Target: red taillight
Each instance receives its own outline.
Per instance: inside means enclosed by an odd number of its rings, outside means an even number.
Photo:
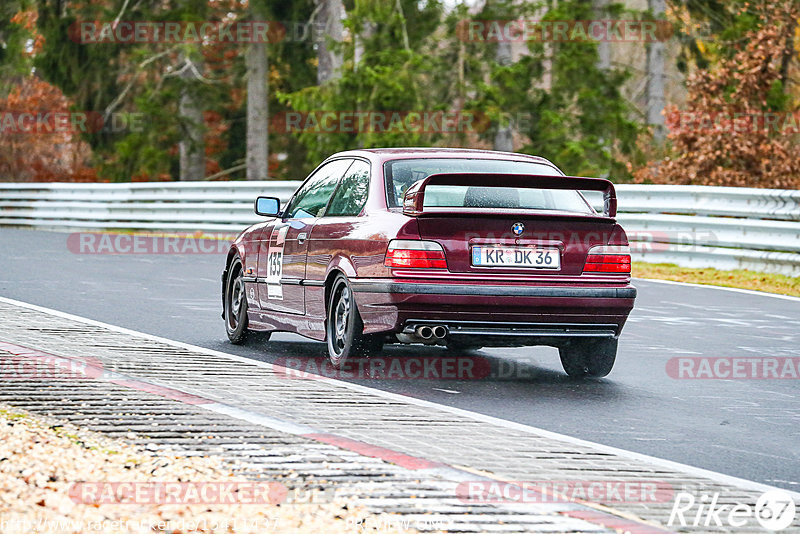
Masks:
[[[630,250],[628,246],[600,246],[590,249],[584,268],[584,272],[603,273],[631,273],[631,261]]]
[[[389,245],[385,259],[385,266],[392,268],[425,268],[446,269],[447,267],[443,249],[438,243],[431,241],[401,240],[393,240]]]

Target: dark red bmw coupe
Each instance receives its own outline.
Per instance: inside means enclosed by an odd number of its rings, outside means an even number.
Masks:
[[[408,148],[346,151],[329,157],[308,177],[281,211],[278,198],[258,197],[254,211],[268,219],[245,230],[232,244],[222,276],[223,316],[230,341],[240,343],[250,331],[289,331],[327,343],[331,363],[339,368],[349,356],[375,353],[387,342],[441,344],[455,350],[493,346],[557,346],[565,372],[574,377],[601,377],[610,373],[615,360],[619,335],[634,304],[636,290],[630,283],[630,252],[625,231],[616,223],[616,196],[612,183],[604,179],[567,177],[548,160],[533,156],[477,150]],[[579,191],[602,191],[605,199],[603,214],[597,213]]]

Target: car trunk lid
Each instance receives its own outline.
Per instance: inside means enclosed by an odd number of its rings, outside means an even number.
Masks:
[[[588,178],[487,174],[440,174],[430,176],[411,187],[405,195],[404,213],[416,217],[421,239],[437,241],[444,247],[448,270],[453,273],[470,273],[486,275],[513,275],[529,277],[574,277],[582,274],[588,251],[593,246],[608,245],[615,231],[616,198],[612,184],[607,180]],[[605,211],[603,215],[595,213],[580,195],[575,196],[583,206],[566,197],[564,191],[592,190],[605,192]],[[576,211],[560,210],[562,206]],[[549,191],[561,192],[551,196]]]

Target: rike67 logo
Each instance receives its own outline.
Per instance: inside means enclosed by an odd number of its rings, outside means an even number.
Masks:
[[[775,489],[766,492],[759,497],[754,505],[740,502],[721,502],[719,493],[696,495],[686,492],[681,492],[676,494],[671,513],[667,525],[672,526],[691,527],[701,529],[712,527],[755,527],[756,521],[762,528],[772,531],[781,531],[791,526],[796,516],[796,506],[791,494],[783,490]]]

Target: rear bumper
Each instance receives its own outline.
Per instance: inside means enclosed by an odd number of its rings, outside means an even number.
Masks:
[[[413,334],[419,326],[433,326],[441,324],[447,328],[449,335],[468,336],[540,337],[616,337],[618,325],[614,323],[583,323],[537,323],[489,321],[453,321],[449,320],[437,321],[411,318],[404,322],[402,333]]]
[[[500,297],[575,298],[612,298],[635,299],[637,292],[636,288],[631,285],[623,287],[581,287],[569,286],[559,287],[555,286],[547,287],[511,285],[479,285],[428,283],[388,281],[350,280],[355,293],[383,293],[431,295],[479,296]]]
[[[378,279],[352,279],[351,283],[367,333],[386,332],[407,332],[422,324],[440,324],[448,327],[450,335],[489,338],[495,338],[499,344],[527,341],[531,344],[544,343],[549,339],[581,336],[604,337],[618,336],[633,306],[637,289],[630,284],[592,285],[535,286],[518,284],[499,284],[480,285],[461,283],[433,283],[429,281],[406,281]]]

